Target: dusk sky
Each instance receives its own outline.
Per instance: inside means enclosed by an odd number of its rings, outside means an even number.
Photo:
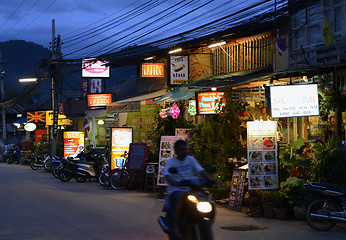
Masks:
[[[252,0],[187,0],[183,1],[161,0],[147,0],[143,1],[129,0],[106,0],[100,1],[78,0],[0,0],[0,41],[4,41],[17,39],[31,41],[48,47],[51,40],[51,20],[56,19],[56,34],[60,34],[63,42],[63,54],[73,53],[72,57],[81,57],[87,54],[112,51],[118,48],[146,43],[183,32],[213,21],[252,4],[266,1]],[[273,0],[257,8],[256,14],[274,8]],[[96,33],[89,33],[95,26]],[[95,46],[87,47],[87,46],[96,42]]]

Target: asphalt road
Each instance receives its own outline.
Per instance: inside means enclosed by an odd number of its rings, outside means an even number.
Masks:
[[[0,240],[9,239],[17,240],[22,239],[42,239],[46,240],[69,239],[97,240],[102,239],[135,239],[146,240],[167,239],[157,223],[157,218],[161,213],[163,201],[148,194],[134,191],[121,191],[105,190],[97,183],[78,183],[73,180],[67,183],[62,183],[44,170],[32,171],[30,167],[13,165],[0,164]],[[281,221],[258,218],[251,218],[241,213],[219,207],[217,211],[217,216],[214,228],[214,235],[216,240],[231,239],[292,239],[296,240],[301,239],[346,239],[346,226],[340,224],[329,232],[317,232],[309,228],[304,221],[289,220]],[[219,227],[229,227],[238,225],[251,225],[261,227],[265,230],[239,232],[223,230]]]

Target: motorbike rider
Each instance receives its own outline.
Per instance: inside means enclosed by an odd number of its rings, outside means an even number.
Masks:
[[[174,149],[176,156],[167,160],[163,174],[167,182],[167,194],[166,201],[174,211],[174,225],[176,233],[178,234],[178,221],[179,217],[182,212],[184,203],[184,199],[186,192],[190,190],[190,188],[186,186],[183,186],[183,179],[190,179],[195,177],[204,178],[212,181],[212,180],[205,170],[200,165],[196,159],[192,156],[188,156],[187,153],[188,145],[186,141],[182,140],[177,140],[174,145]],[[170,168],[176,168],[178,173],[176,174],[171,174],[169,171]],[[170,211],[167,212],[170,214]]]

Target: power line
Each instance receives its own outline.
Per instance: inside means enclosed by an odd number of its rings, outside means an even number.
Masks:
[[[26,0],[23,0],[19,5],[11,14],[7,19],[4,24],[0,26],[0,31],[4,25],[5,27],[7,23],[15,14],[24,3]]]

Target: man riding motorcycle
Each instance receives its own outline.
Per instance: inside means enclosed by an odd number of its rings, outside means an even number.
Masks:
[[[186,194],[191,188],[184,186],[184,179],[199,178],[209,179],[207,180],[213,181],[209,176],[205,170],[203,169],[195,158],[187,155],[187,150],[188,144],[183,140],[177,140],[174,145],[174,150],[177,157],[170,158],[166,163],[165,168],[163,174],[167,182],[167,191],[166,204],[169,209],[168,214],[174,216],[174,224],[175,230],[178,231],[178,220],[183,210],[183,200]],[[177,170],[177,174],[170,173],[170,169],[174,169],[173,168]],[[176,232],[178,236],[180,233]]]

